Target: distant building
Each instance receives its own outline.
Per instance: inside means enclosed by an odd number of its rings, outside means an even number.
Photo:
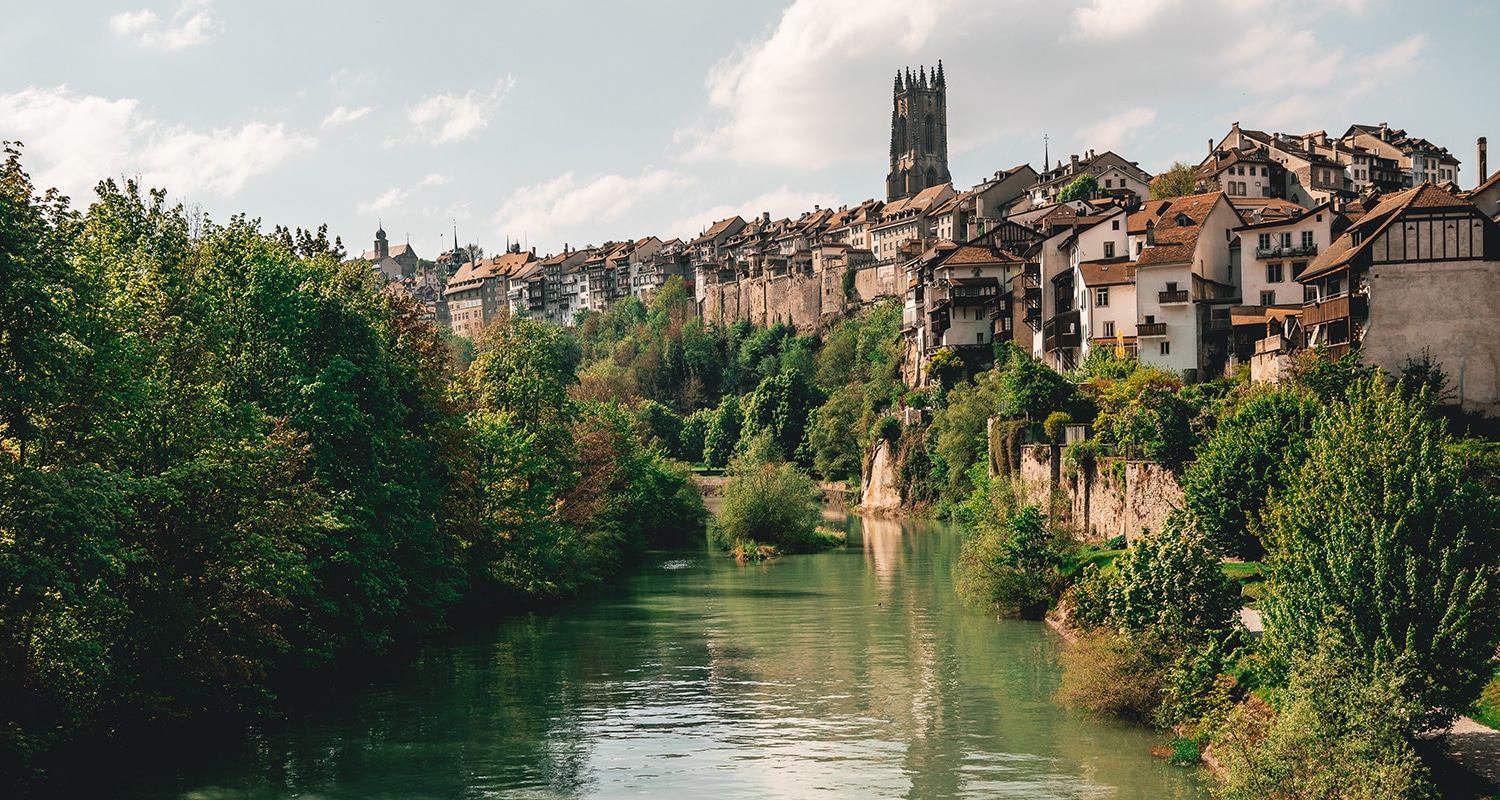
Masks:
[[[930,76],[923,66],[915,76],[907,69],[904,75],[898,71],[894,83],[890,159],[890,171],[887,178],[887,202],[914,197],[932,187],[950,183],[946,129],[946,83],[941,61]]]
[[[370,263],[373,271],[390,281],[413,276],[417,271],[420,259],[412,248],[409,243],[390,247],[386,233],[381,226],[376,233],[373,249],[363,253],[359,259]]]

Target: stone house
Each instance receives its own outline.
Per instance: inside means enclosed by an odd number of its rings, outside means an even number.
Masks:
[[[943,183],[923,190],[915,196],[886,203],[881,209],[879,221],[870,228],[871,248],[876,264],[895,264],[901,262],[902,247],[912,243],[920,252],[936,240],[930,214],[954,196],[955,192],[951,183]]]
[[[1059,229],[1043,243],[1040,252],[1041,303],[1043,314],[1042,335],[1034,341],[1032,354],[1061,372],[1072,369],[1080,363],[1085,351],[1083,340],[1086,334],[1083,317],[1094,301],[1085,287],[1078,267],[1082,262],[1128,259],[1128,215],[1124,208],[1115,207],[1105,213],[1075,217],[1071,226]]]
[[[1054,203],[1059,193],[1084,175],[1092,175],[1098,183],[1100,196],[1115,197],[1129,200],[1149,197],[1152,176],[1140,168],[1136,162],[1128,161],[1112,151],[1097,153],[1091,150],[1082,155],[1071,155],[1067,165],[1059,161],[1055,167],[1039,174],[1035,183],[1027,190],[1031,207],[1038,207]]]
[[[1429,182],[1382,198],[1317,257],[1300,279],[1309,294],[1300,315],[1305,347],[1325,347],[1332,357],[1360,347],[1366,363],[1397,375],[1409,359],[1420,359],[1424,353],[1441,365],[1449,377],[1456,402],[1467,410],[1494,414],[1500,411],[1500,340],[1493,334],[1500,322],[1500,226],[1472,202]]]
[[[538,261],[533,252],[512,253],[464,264],[448,282],[442,294],[447,303],[451,328],[455,334],[475,340],[502,308],[511,308],[511,279]]]

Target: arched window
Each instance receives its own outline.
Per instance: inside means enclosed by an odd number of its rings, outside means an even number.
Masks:
[[[929,152],[934,151],[936,138],[935,131],[935,121],[932,115],[926,115],[924,126],[924,149]]]
[[[895,139],[895,148],[897,152],[903,152],[907,150],[909,146],[907,135],[906,119],[903,117],[898,117],[896,121]]]

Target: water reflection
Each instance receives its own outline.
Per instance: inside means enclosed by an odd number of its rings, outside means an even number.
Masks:
[[[847,550],[747,566],[704,552],[666,554],[602,600],[506,621],[479,637],[428,648],[408,665],[297,713],[281,728],[254,732],[228,757],[212,760],[178,759],[162,772],[141,774],[125,794],[137,797],[269,798],[598,797],[645,793],[665,797],[889,797],[1164,798],[1197,796],[1193,778],[1144,754],[1153,739],[1147,732],[1080,719],[1055,706],[1057,640],[1037,623],[1003,622],[962,608],[951,587],[957,536],[931,524],[854,519]]]

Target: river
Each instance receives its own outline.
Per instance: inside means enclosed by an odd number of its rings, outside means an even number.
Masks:
[[[1156,738],[1150,731],[1081,717],[1056,704],[1059,639],[1040,623],[1002,620],[965,608],[952,587],[959,535],[948,525],[849,518],[850,546],[845,550],[743,565],[705,549],[655,554],[637,572],[589,601],[502,621],[480,633],[423,648],[418,655],[294,710],[276,727],[253,730],[213,757],[141,762],[138,774],[120,774],[111,796],[197,800],[281,798],[552,798],[646,796],[676,798],[1184,798],[1200,796],[1198,777],[1147,755]]]

